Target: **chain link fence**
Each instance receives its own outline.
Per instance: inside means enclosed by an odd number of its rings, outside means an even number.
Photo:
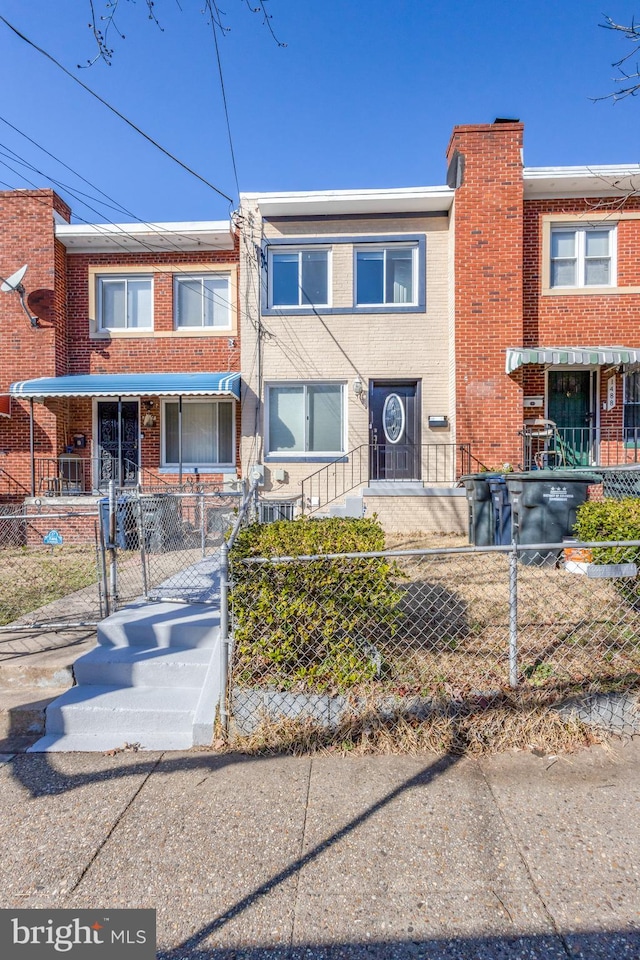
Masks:
[[[605,697],[603,709],[616,711],[616,697],[640,689],[640,543],[582,545],[571,553],[565,544],[431,550],[235,561],[231,567],[233,651],[229,708],[237,731],[250,734],[264,720],[312,718],[322,724],[334,724],[355,705],[374,702],[382,716],[400,712],[420,719],[442,703],[490,703],[507,693],[511,697],[533,690],[546,694],[548,702],[568,701],[587,692]]]
[[[60,513],[34,508],[30,513],[21,505],[2,505],[0,512],[0,629],[5,632],[55,626],[84,626],[96,624],[104,614],[105,608],[101,570],[98,515],[93,507]]]
[[[101,537],[104,550],[104,566],[111,611],[124,604],[143,598],[147,600],[170,599],[213,603],[219,600],[219,548],[236,517],[243,494],[199,491],[179,492],[141,493],[120,489],[100,503]]]

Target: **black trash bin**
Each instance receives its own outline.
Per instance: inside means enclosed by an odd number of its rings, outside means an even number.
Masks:
[[[511,502],[513,538],[520,544],[547,543],[561,543],[564,538],[571,535],[576,521],[576,509],[586,501],[589,485],[601,483],[601,476],[582,471],[539,470],[526,473],[509,475],[506,481]],[[535,565],[555,565],[561,549],[550,551],[524,551],[518,554],[523,563]]]
[[[495,541],[495,527],[494,508],[491,489],[489,481],[503,476],[499,474],[486,472],[466,475],[460,478],[465,487],[469,510],[468,531],[469,542],[477,546],[493,545]]]
[[[491,491],[494,520],[494,541],[496,545],[503,545],[511,543],[512,537],[512,518],[509,492],[505,475],[490,475],[487,481]]]
[[[140,528],[143,532],[146,549],[150,552],[162,552],[183,547],[184,539],[179,498],[171,494],[151,494],[140,496],[137,500],[140,512]]]

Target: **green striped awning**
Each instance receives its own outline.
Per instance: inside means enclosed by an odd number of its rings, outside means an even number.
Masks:
[[[530,364],[577,365],[583,366],[640,363],[640,348],[612,347],[535,347],[531,348],[508,348],[506,352],[506,373],[510,374],[523,365]]]

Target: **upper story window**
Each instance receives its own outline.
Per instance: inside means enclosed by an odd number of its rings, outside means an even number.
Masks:
[[[392,305],[415,305],[417,301],[416,269],[417,265],[417,245],[405,246],[398,244],[391,244],[387,246],[369,246],[355,251],[355,285],[357,305],[385,306]]]
[[[174,277],[174,310],[175,328],[180,329],[190,329],[197,328],[229,330],[231,326],[230,279],[228,275],[196,275]]]
[[[269,254],[269,307],[324,306],[329,305],[329,250],[315,247],[306,249],[270,249]]]
[[[615,248],[616,232],[615,225],[603,225],[596,226],[566,227],[551,227],[551,254],[550,287],[584,288],[616,285],[615,267]]]
[[[135,274],[129,276],[119,275],[97,276],[98,324],[100,330],[152,329],[153,325],[153,281],[152,277]]]

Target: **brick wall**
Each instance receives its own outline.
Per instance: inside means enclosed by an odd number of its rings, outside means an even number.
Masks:
[[[522,335],[523,272],[522,267],[523,236],[522,123],[454,127],[447,153],[448,162],[458,153],[464,161],[463,183],[456,191],[454,206],[455,229],[454,248],[455,275],[454,296],[455,322],[455,373],[457,441],[472,443],[472,454],[491,467],[520,460],[520,441],[518,434],[522,420],[522,393],[516,378],[507,378],[504,373],[505,347],[520,343]]]

